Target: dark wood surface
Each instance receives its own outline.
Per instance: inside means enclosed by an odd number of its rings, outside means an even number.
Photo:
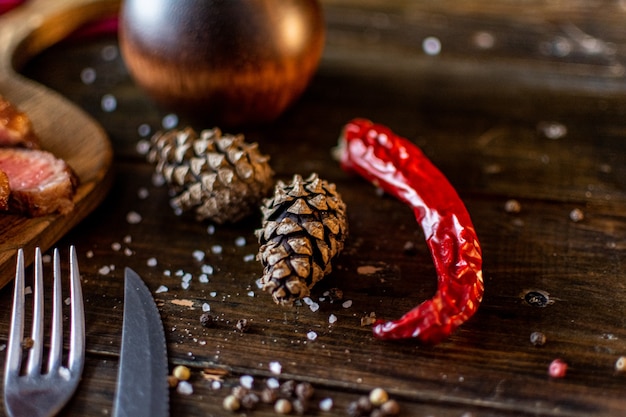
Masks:
[[[106,57],[117,45],[113,36],[67,41],[44,52],[23,69],[24,74],[62,93],[97,119],[112,138],[116,182],[102,205],[57,243],[64,255],[71,243],[78,247],[86,306],[88,359],[82,384],[62,416],[109,416],[115,388],[123,306],[123,267],[135,268],[153,292],[164,284],[170,291],[155,294],[163,318],[171,367],[182,363],[192,368],[193,395],[171,394],[172,416],[227,416],[220,403],[241,375],[253,375],[259,385],[271,375],[269,362],[281,362],[281,380],[309,381],[317,388],[311,415],[344,416],[348,404],[375,387],[383,387],[401,404],[403,416],[622,416],[626,411],[626,375],[613,370],[617,358],[626,354],[626,129],[625,114],[626,8],[622,2],[492,2],[483,1],[443,2],[326,0],[324,4],[328,28],[326,50],[319,70],[303,97],[275,123],[261,126],[243,126],[227,130],[258,142],[280,179],[313,172],[336,184],[348,207],[350,237],[333,273],[313,291],[316,301],[328,288],[341,288],[351,307],[322,300],[316,313],[305,305],[282,309],[254,285],[262,267],[244,258],[258,251],[253,232],[261,224],[258,214],[236,225],[218,225],[210,235],[206,224],[170,211],[167,190],[151,185],[152,168],[137,151],[139,125],[148,124],[154,133],[170,110],[156,107],[129,79],[120,56]],[[472,216],[484,253],[485,298],[477,314],[446,341],[431,348],[412,342],[377,342],[360,319],[374,311],[377,317],[396,318],[431,295],[436,287],[434,267],[410,208],[388,197],[380,197],[371,185],[342,171],[330,155],[343,124],[356,115],[384,123],[419,145],[455,186]],[[7,340],[11,286],[0,290],[0,339]],[[206,367],[227,371],[222,388],[215,391],[201,374]],[[547,365],[557,357],[570,364],[565,379],[549,378]],[[552,302],[544,307],[531,306],[524,297],[529,290],[546,292]],[[205,301],[218,321],[212,328],[203,328],[198,321]],[[422,42],[430,36],[442,45],[439,54],[426,55]],[[528,338],[533,331],[544,332],[548,340],[544,347],[533,347]],[[191,121],[180,115],[179,127],[213,128],[207,121]],[[203,262],[216,268],[208,284],[198,282]],[[100,102],[107,93],[117,98],[115,111],[104,112]],[[315,411],[318,400],[331,397],[335,405],[331,412]],[[84,68],[96,69],[96,81],[85,85],[80,76]],[[193,274],[189,289],[182,289],[176,270]],[[504,207],[509,199],[520,201],[520,213],[508,213]],[[566,129],[566,135],[549,139],[545,127]],[[247,319],[251,326],[243,334],[234,328],[238,319]],[[127,221],[128,212],[139,212],[143,221],[134,225]],[[267,405],[246,415],[276,415]],[[581,210],[585,219],[575,222],[569,216],[573,209]],[[206,252],[205,262],[194,261],[194,250]],[[370,276],[358,272],[364,265],[377,268]],[[416,243],[416,253],[404,252],[406,242]],[[247,239],[244,247],[234,244],[238,237]],[[306,339],[309,331],[317,332],[317,340]],[[140,190],[148,190],[148,198],[139,198]],[[156,258],[158,266],[148,266],[149,258]]]

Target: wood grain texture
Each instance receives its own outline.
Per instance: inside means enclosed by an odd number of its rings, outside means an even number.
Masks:
[[[71,41],[50,49],[30,61],[23,73],[60,92],[96,118],[109,134],[115,151],[116,182],[102,204],[58,242],[60,248],[77,245],[86,300],[88,363],[78,394],[62,414],[68,416],[100,416],[109,412],[113,400],[123,304],[123,266],[134,268],[155,294],[164,322],[171,366],[184,363],[192,368],[193,395],[172,394],[172,415],[223,416],[221,402],[242,375],[253,375],[260,386],[270,376],[269,362],[278,361],[283,366],[280,378],[310,381],[317,389],[314,403],[328,396],[336,403],[330,412],[311,411],[310,416],[345,416],[347,404],[379,385],[401,402],[402,415],[449,417],[472,416],[622,416],[626,407],[624,384],[626,376],[613,370],[616,359],[626,353],[626,269],[626,190],[623,79],[605,70],[612,64],[593,54],[571,52],[560,57],[541,52],[540,41],[558,39],[565,34],[555,19],[577,23],[588,35],[614,45],[613,63],[625,60],[621,6],[613,2],[533,2],[530,9],[513,2],[451,2],[325,0],[328,39],[321,67],[301,100],[273,124],[242,128],[249,141],[258,141],[280,179],[315,171],[337,186],[347,204],[351,235],[333,273],[317,286],[313,297],[320,307],[315,313],[305,303],[292,309],[279,308],[255,284],[263,269],[248,257],[259,250],[253,235],[261,216],[206,232],[209,224],[195,222],[191,216],[177,216],[169,209],[167,189],[152,185],[152,168],[137,151],[140,125],[157,131],[168,112],[153,104],[131,81],[119,56],[109,61],[102,55],[117,44],[114,37],[87,42]],[[377,193],[373,186],[343,172],[329,154],[344,123],[357,115],[385,123],[420,146],[457,189],[471,215],[483,249],[486,294],[478,313],[448,340],[431,348],[411,342],[388,343],[375,340],[360,319],[374,311],[378,317],[395,318],[431,295],[436,290],[436,272],[409,207]],[[565,379],[549,379],[547,365],[558,356],[571,366]],[[227,370],[221,389],[213,389],[201,373],[206,367]],[[543,308],[524,301],[527,291],[543,291],[554,301]],[[473,33],[492,33],[497,47],[476,50]],[[341,288],[351,307],[319,298],[332,287]],[[421,41],[433,35],[442,43],[440,55],[425,55]],[[207,329],[198,321],[206,302],[217,322]],[[118,99],[115,112],[102,111],[101,98],[108,93]],[[96,68],[96,82],[84,84],[78,74],[85,67]],[[533,346],[528,338],[533,331],[542,331],[548,339],[544,347]],[[0,309],[0,338],[7,337],[9,308]],[[548,126],[565,127],[566,134],[550,140],[545,133]],[[198,280],[204,263],[215,267],[206,284]],[[520,213],[506,212],[504,205],[510,198],[520,202]],[[261,406],[249,416],[276,416],[269,406]],[[244,317],[251,325],[245,334],[235,330],[235,322]],[[0,305],[10,305],[11,288],[0,290]],[[179,270],[193,275],[189,289],[183,288]],[[143,221],[133,225],[125,219],[130,211],[140,214]],[[585,217],[576,223],[569,214],[579,208]],[[203,262],[193,258],[196,249],[206,253]],[[405,242],[414,242],[415,251],[405,252]],[[311,330],[318,335],[314,341],[306,337]],[[195,128],[212,127],[196,121]],[[155,293],[164,284],[168,292]],[[190,121],[180,117],[181,128]]]
[[[35,245],[46,250],[95,208],[103,199],[111,184],[112,149],[106,132],[89,115],[56,93],[17,74],[14,69],[42,50],[60,40],[84,23],[113,10],[112,2],[66,1],[50,2],[33,0],[0,18],[0,93],[29,116],[36,134],[40,137],[43,148],[63,159],[74,169],[80,180],[75,199],[75,209],[67,215],[50,215],[33,218],[3,214],[0,218],[0,286],[4,286],[13,277],[15,266],[15,255],[19,247],[25,248],[27,264],[32,261]]]

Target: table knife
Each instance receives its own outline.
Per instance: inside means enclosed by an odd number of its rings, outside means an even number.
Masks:
[[[168,361],[164,331],[159,312],[150,291],[140,277],[131,268],[125,268],[124,306],[122,340],[116,393],[113,411],[113,417],[165,417],[169,415]]]

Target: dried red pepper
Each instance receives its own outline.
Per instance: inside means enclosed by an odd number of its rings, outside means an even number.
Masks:
[[[340,139],[339,156],[342,168],[349,172],[356,172],[374,184],[412,207],[417,220],[422,228],[438,274],[438,289],[435,295],[403,315],[399,320],[385,322],[379,321],[374,324],[373,331],[376,337],[383,339],[417,338],[424,343],[433,344],[442,341],[475,313],[482,299],[484,288],[482,276],[482,255],[478,239],[467,210],[454,188],[418,147],[406,139],[396,135],[388,127],[363,119],[355,119],[345,125]]]

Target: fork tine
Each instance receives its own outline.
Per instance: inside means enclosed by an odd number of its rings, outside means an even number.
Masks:
[[[29,351],[27,367],[27,374],[31,375],[41,372],[41,367],[43,351],[43,312],[44,308],[43,291],[43,271],[41,251],[38,246],[35,251],[34,272],[35,276],[34,281],[33,322],[31,336],[33,344]]]
[[[53,305],[52,316],[50,349],[47,370],[49,373],[57,370],[61,364],[63,328],[62,321],[62,293],[61,276],[59,250],[55,248],[53,254],[53,299],[52,301]]]
[[[20,247],[17,254],[17,261],[15,281],[11,324],[9,336],[9,343],[7,351],[7,355],[5,371],[5,386],[7,386],[7,381],[12,377],[16,377],[20,371],[20,365],[22,357],[22,343],[24,332],[24,284],[25,280],[24,255],[23,251]]]
[[[68,362],[68,367],[72,373],[81,373],[84,366],[85,338],[84,306],[80,279],[80,275],[75,247],[72,245],[70,248],[70,278],[71,308],[71,324],[70,347]]]

